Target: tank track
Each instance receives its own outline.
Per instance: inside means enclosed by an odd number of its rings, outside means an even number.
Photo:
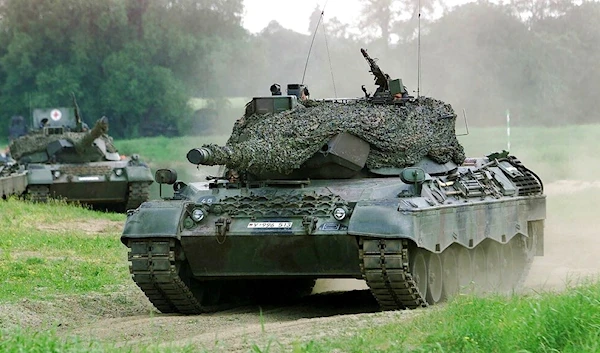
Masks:
[[[412,273],[410,258],[420,252],[427,257],[430,253],[423,249],[409,246],[408,239],[391,239],[359,238],[359,250],[360,266],[363,277],[382,310],[391,310],[414,309],[427,306],[435,303],[428,300],[428,293],[421,292],[420,281],[427,281],[427,278],[420,278]],[[500,246],[507,248],[512,248],[515,252],[513,259],[512,270],[517,272],[509,282],[503,282],[501,288],[490,289],[489,283],[471,283],[467,288],[457,289],[461,292],[466,291],[470,293],[477,287],[477,292],[501,291],[498,293],[510,293],[522,289],[534,259],[534,243],[528,245],[528,240],[521,236],[517,236],[507,243]],[[481,243],[475,248],[467,250],[473,267],[475,249],[486,249],[486,243]],[[467,274],[473,275],[472,269],[458,268],[459,276]],[[446,293],[441,300],[451,297],[460,293]],[[494,267],[499,268],[502,263],[495,263]]]
[[[49,198],[50,190],[48,185],[29,185],[27,188],[27,194],[30,200],[34,202],[47,202]]]
[[[408,245],[406,240],[400,239],[368,239],[360,238],[359,243],[359,254],[362,274],[373,295],[379,303],[382,310],[412,309],[428,306],[425,297],[425,293],[420,293],[417,283],[410,272],[408,254]]]
[[[129,244],[130,250],[127,257],[131,263],[130,270],[134,281],[157,309],[163,313],[169,313],[198,314],[213,311],[219,308],[202,306],[183,279],[179,275],[182,266],[181,260],[176,260],[176,245],[174,239],[158,240],[131,240]]]
[[[149,183],[141,182],[136,182],[128,184],[128,189],[127,200],[125,206],[125,211],[138,208],[141,204],[149,199]]]

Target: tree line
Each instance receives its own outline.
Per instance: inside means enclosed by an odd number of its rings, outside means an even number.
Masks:
[[[226,109],[228,97],[249,97],[269,94],[268,87],[273,83],[306,83],[314,98],[362,96],[361,85],[373,90],[373,81],[359,49],[365,47],[389,76],[402,78],[412,93],[440,98],[469,113],[469,124],[484,126],[501,124],[507,109],[518,124],[597,123],[600,101],[595,96],[600,87],[600,3],[594,1],[548,0],[512,0],[502,5],[480,1],[449,9],[437,0],[414,0],[364,0],[357,25],[341,23],[332,12],[320,20],[321,10],[316,7],[309,21],[311,35],[292,32],[274,21],[258,34],[250,34],[242,26],[243,0],[2,0],[0,5],[0,112],[5,123],[0,125],[0,133],[5,137],[11,115],[29,116],[30,109],[71,105],[71,92],[75,93],[83,118],[90,124],[102,116],[110,118],[110,134],[119,137],[138,137],[149,127],[157,132],[173,131],[177,133],[202,132],[208,116],[193,112],[189,98],[203,98],[211,101],[215,110]],[[313,32],[317,38],[308,57]]]

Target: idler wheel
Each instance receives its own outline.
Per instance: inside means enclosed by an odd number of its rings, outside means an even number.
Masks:
[[[474,291],[480,293],[484,291],[486,287],[487,283],[487,266],[486,253],[483,247],[480,245],[471,250],[472,254],[473,281],[474,287]]]
[[[427,264],[428,272],[428,289],[426,299],[429,304],[436,304],[442,300],[443,286],[443,271],[442,260],[440,255],[436,253],[431,253],[428,257],[428,266]]]
[[[460,288],[459,279],[459,267],[458,263],[457,250],[453,247],[449,247],[443,251],[441,255],[442,267],[443,270],[442,275],[443,288],[442,295],[442,299],[447,299],[452,297],[458,293]],[[470,267],[470,260],[467,261]]]
[[[416,249],[410,263],[411,272],[417,288],[423,298],[428,292],[428,275],[427,264],[425,256],[423,251]]]

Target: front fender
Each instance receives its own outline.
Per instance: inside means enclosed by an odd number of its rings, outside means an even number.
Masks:
[[[129,213],[124,228],[121,238],[122,243],[127,245],[129,239],[152,238],[173,238],[180,239],[181,226],[183,214],[185,213],[185,202],[180,200],[172,201],[166,201],[158,200],[143,203],[139,208]]]
[[[413,216],[412,214],[403,214],[398,211],[398,201],[365,201],[356,203],[349,222],[348,233],[353,235],[379,237],[380,238],[390,237],[397,238],[406,238],[413,239],[415,234]]]
[[[48,185],[53,183],[53,179],[51,171],[52,170],[41,167],[43,168],[32,168],[28,169],[27,177],[27,181],[29,185]]]
[[[125,169],[125,173],[127,177],[128,182],[148,182],[152,183],[154,180],[150,168],[142,166],[126,166]]]

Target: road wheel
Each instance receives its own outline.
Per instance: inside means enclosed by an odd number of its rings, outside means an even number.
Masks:
[[[459,291],[461,293],[468,293],[472,292],[473,282],[474,276],[472,263],[471,258],[471,251],[459,245],[456,249],[456,253],[458,269],[459,273],[458,279]]]
[[[451,298],[456,295],[459,291],[460,287],[459,280],[459,273],[460,269],[458,265],[458,261],[457,252],[453,246],[444,250],[441,255],[443,273],[442,278],[443,286],[442,299],[447,299]]]
[[[484,247],[486,262],[487,283],[486,287],[487,290],[495,292],[500,292],[502,289],[502,262],[503,254],[501,245],[499,243],[490,240]]]
[[[424,254],[424,252],[416,248],[414,254],[410,262],[410,267],[413,279],[420,294],[423,299],[428,292],[428,276],[427,263]]]
[[[486,252],[481,244],[471,250],[472,254],[473,281],[474,288],[472,289],[476,292],[482,293],[485,289],[487,285],[487,269]]]
[[[442,260],[440,255],[436,253],[431,253],[428,257],[428,266],[427,264],[428,272],[428,288],[427,295],[426,299],[429,304],[436,304],[442,300],[443,286],[443,280],[444,274],[443,269]]]

